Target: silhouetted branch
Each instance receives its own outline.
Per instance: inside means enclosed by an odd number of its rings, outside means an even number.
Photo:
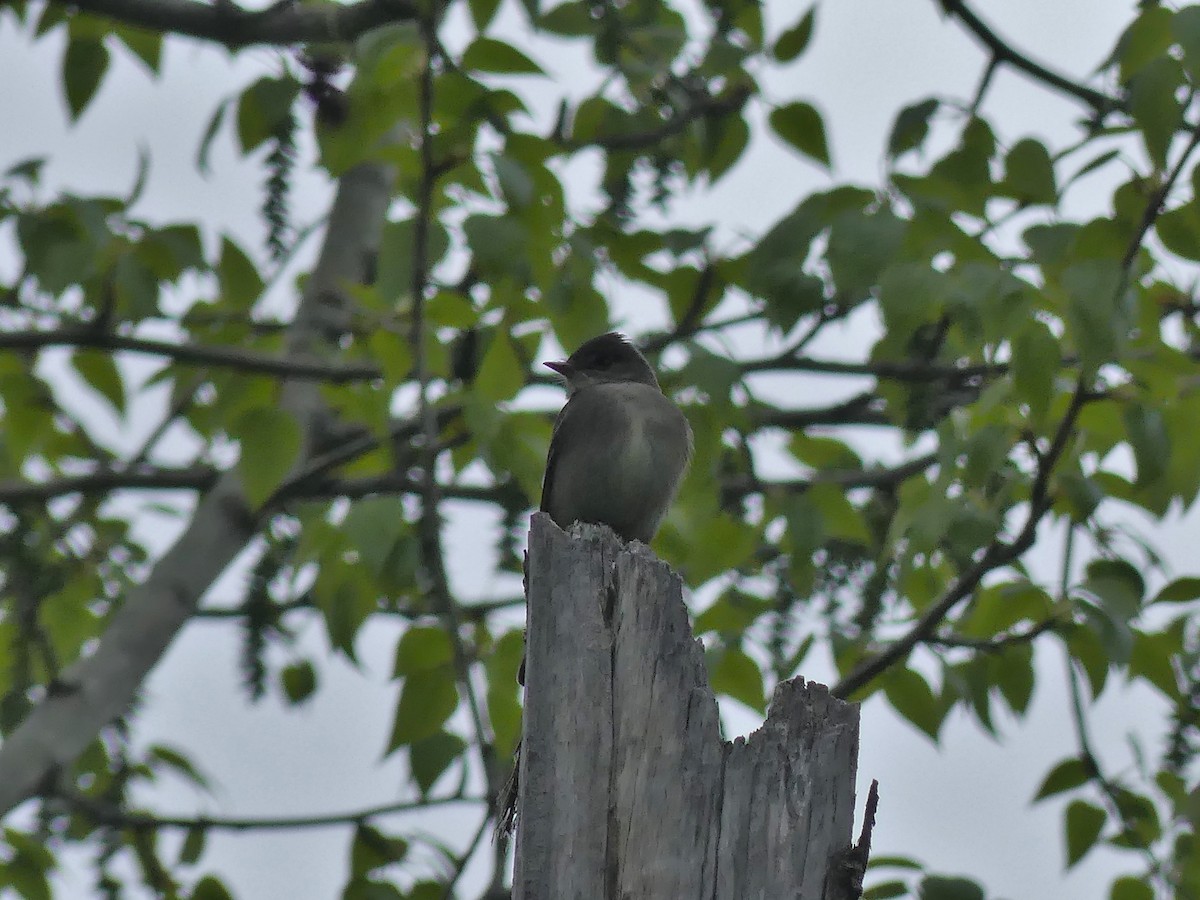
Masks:
[[[858,665],[832,688],[833,695],[846,699],[904,657],[919,643],[930,638],[943,619],[955,606],[974,592],[989,573],[1015,561],[1033,545],[1038,527],[1050,507],[1049,480],[1073,433],[1076,420],[1086,401],[1086,381],[1081,377],[1066,411],[1060,421],[1050,447],[1038,460],[1038,470],[1030,494],[1029,508],[1023,528],[1010,543],[997,534],[975,562],[952,583],[938,600],[930,606],[904,635]]]
[[[971,638],[960,635],[944,634],[934,635],[927,640],[928,644],[952,648],[966,648],[985,653],[996,653],[1015,645],[1030,643],[1043,633],[1056,630],[1064,625],[1064,619],[1053,617],[1041,621],[1022,630],[991,639]]]
[[[896,466],[859,469],[836,469],[818,470],[807,478],[788,480],[766,481],[741,475],[725,479],[721,484],[722,494],[740,497],[752,494],[800,493],[820,484],[831,484],[847,488],[892,486],[926,471],[937,462],[937,454],[930,453]]]
[[[960,20],[963,24],[990,53],[992,57],[990,65],[1005,64],[1062,93],[1082,101],[1102,117],[1107,113],[1123,107],[1123,101],[1076,82],[1029,58],[1002,38],[973,12],[963,0],[938,0],[947,14]]]
[[[72,0],[66,5],[78,10],[162,33],[171,33],[214,41],[231,48],[255,44],[289,45],[300,43],[347,41],[386,23],[414,19],[416,6],[408,0],[365,0],[347,5],[333,4],[310,4],[281,0],[261,11],[246,10],[227,0],[210,4],[193,0]]]
[[[215,469],[210,467],[193,467],[186,469],[139,469],[132,471],[104,470],[80,475],[64,476],[41,482],[30,482],[15,480],[0,482],[0,503],[43,502],[56,497],[79,493],[91,495],[124,489],[145,490],[207,490],[220,473]]]
[[[391,803],[343,812],[309,816],[285,817],[161,816],[135,812],[126,812],[120,807],[78,794],[68,796],[56,795],[74,810],[99,824],[132,831],[152,831],[162,829],[208,829],[241,831],[252,830],[293,830],[356,825],[376,817],[457,804],[479,805],[485,798],[457,796]]]
[[[66,346],[111,351],[121,351],[169,358],[177,363],[220,367],[303,380],[308,379],[338,383],[368,380],[381,377],[380,369],[370,364],[337,364],[264,355],[224,346],[206,346],[125,336],[84,326],[45,331],[35,330],[0,334],[0,350],[34,350],[54,346]]]

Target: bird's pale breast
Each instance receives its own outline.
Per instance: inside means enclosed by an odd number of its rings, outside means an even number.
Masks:
[[[556,460],[548,512],[563,528],[576,520],[609,524],[622,538],[649,541],[666,513],[690,456],[690,429],[680,410],[659,391],[648,385],[627,382],[596,385],[578,393],[570,402],[559,430],[574,432]],[[587,431],[592,439],[578,440],[579,434],[567,419],[579,416],[588,423]]]

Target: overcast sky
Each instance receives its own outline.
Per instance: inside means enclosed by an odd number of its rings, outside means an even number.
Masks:
[[[361,671],[330,654],[316,625],[303,627],[300,648],[321,660],[321,688],[308,707],[284,712],[276,696],[247,708],[239,685],[236,637],[232,626],[198,622],[183,632],[148,683],[138,739],[182,746],[218,786],[213,798],[197,797],[179,785],[167,785],[153,797],[161,812],[236,815],[298,815],[350,809],[397,800],[404,780],[400,762],[378,763],[390,726],[397,688],[388,681],[398,629],[391,623],[373,623],[360,640]],[[871,777],[882,783],[874,853],[913,855],[937,870],[976,876],[995,897],[1101,897],[1116,872],[1136,869],[1138,859],[1096,854],[1075,872],[1063,874],[1061,804],[1027,805],[1050,765],[1073,752],[1062,653],[1050,641],[1037,654],[1039,678],[1032,709],[1024,722],[1001,720],[1002,742],[984,738],[973,721],[958,713],[949,718],[939,747],[899,720],[877,699],[863,706],[859,804]],[[0,140],[0,169],[28,156],[50,154],[49,184],[83,193],[127,190],[134,178],[138,147],[148,147],[154,168],[138,213],[154,220],[200,220],[210,236],[227,229],[251,248],[261,247],[260,170],[238,159],[226,133],[213,148],[211,177],[199,177],[193,163],[201,135],[217,103],[278,63],[273,51],[251,50],[236,58],[198,43],[173,42],[166,51],[163,78],[153,82],[129,57],[118,54],[98,100],[74,128],[67,126],[58,74],[63,41],[56,33],[33,46],[15,35],[11,14],[0,15],[0,120],[9,124]],[[769,136],[758,134],[746,160],[714,189],[683,200],[669,215],[681,223],[720,222],[724,239],[760,234],[807,193],[837,179],[878,183],[887,129],[900,106],[930,96],[970,98],[985,58],[960,27],[940,20],[933,0],[841,0],[821,6],[814,45],[799,63],[765,77],[769,100],[813,99],[826,115],[835,165],[833,177],[798,159]],[[225,876],[239,897],[320,900],[336,896],[345,879],[349,828],[293,833],[213,834],[201,868]],[[974,7],[998,29],[1034,56],[1079,79],[1094,70],[1135,8],[1134,0],[979,0]],[[1075,139],[1080,108],[1002,69],[984,109],[1005,143],[1031,135],[1060,148]],[[1134,729],[1157,754],[1164,710],[1148,691],[1113,686],[1099,707],[1094,724],[1105,771],[1121,772],[1132,762],[1125,735]],[[513,591],[479,550],[495,521],[478,506],[459,506],[446,540],[455,588],[467,598]],[[147,398],[124,423],[115,423],[64,380],[69,401],[121,443],[134,446],[151,427],[161,396]],[[548,102],[566,85],[586,80],[576,45],[538,43],[533,54],[557,80],[535,90]],[[464,843],[478,819],[478,810],[398,817],[393,832],[415,827]],[[302,224],[324,214],[332,187],[317,176],[297,178],[294,219]],[[821,352],[863,355],[874,335],[874,322],[860,316],[822,343]],[[664,309],[637,296],[624,296],[615,305],[631,329],[663,322]],[[1152,531],[1181,571],[1186,569],[1185,528],[1174,521]],[[152,547],[163,547],[182,524],[147,515],[140,530]],[[803,7],[788,0],[767,0],[772,34],[791,24]],[[589,161],[585,157],[569,173],[581,210],[591,206]],[[1033,556],[1039,571],[1052,572],[1062,535],[1050,534]],[[235,567],[210,594],[212,605],[234,601],[242,572]],[[732,703],[724,710],[732,733],[745,733],[760,722]],[[62,896],[86,896],[87,876],[71,868],[61,876]],[[12,272],[11,232],[0,227],[0,273]],[[808,678],[829,679],[829,661],[814,653]],[[470,33],[451,20],[447,43],[460,46]],[[520,38],[524,31],[509,2],[503,19]],[[811,379],[800,388],[854,390]],[[895,446],[867,446],[878,457],[896,452]],[[1069,211],[1105,202],[1102,192]]]

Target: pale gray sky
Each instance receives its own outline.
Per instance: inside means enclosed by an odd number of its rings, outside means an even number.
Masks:
[[[404,779],[400,761],[378,764],[391,724],[397,689],[388,682],[398,630],[392,623],[373,623],[359,640],[361,671],[329,653],[316,624],[301,628],[300,648],[321,660],[321,688],[308,707],[284,710],[277,696],[247,708],[239,684],[236,640],[231,626],[198,622],[183,632],[148,683],[138,739],[178,744],[218,785],[213,798],[198,798],[182,785],[166,784],[146,800],[162,812],[284,816],[351,809],[397,799]],[[950,718],[936,747],[875,699],[863,706],[860,797],[872,777],[882,784],[874,853],[913,855],[938,870],[976,876],[995,897],[1102,897],[1114,874],[1139,864],[1113,853],[1096,854],[1071,873],[1063,874],[1061,802],[1029,807],[1029,799],[1052,763],[1074,752],[1061,652],[1049,644],[1038,653],[1038,687],[1027,719],[1001,722],[1002,742],[991,741],[961,713]],[[0,120],[10,123],[0,140],[0,168],[29,155],[50,153],[49,184],[82,192],[125,191],[133,181],[139,145],[149,147],[154,168],[138,212],[150,219],[198,219],[213,233],[228,229],[250,247],[261,247],[259,170],[234,155],[227,133],[213,146],[211,177],[199,177],[192,162],[207,120],[222,98],[278,64],[272,51],[252,50],[232,61],[222,50],[177,41],[167,49],[162,80],[154,81],[120,53],[98,99],[75,128],[67,128],[58,75],[63,40],[55,34],[32,46],[15,36],[11,15],[0,16]],[[769,100],[813,99],[826,115],[837,178],[877,184],[886,136],[898,108],[927,96],[971,97],[985,58],[961,28],[940,18],[933,0],[841,0],[821,5],[815,42],[800,62],[763,78]],[[213,834],[200,869],[218,871],[241,897],[322,900],[336,896],[345,879],[350,828],[289,833]],[[675,222],[718,223],[727,239],[760,234],[807,193],[831,182],[831,178],[760,132],[744,162],[714,189],[689,197],[669,213]],[[1081,79],[1096,68],[1136,6],[1133,0],[976,0],[976,11],[1028,52]],[[1075,139],[1079,108],[1002,69],[983,109],[1005,143],[1031,134],[1058,148]],[[1125,733],[1135,731],[1157,749],[1163,710],[1148,691],[1113,686],[1099,705],[1094,725],[1105,770],[1120,772],[1131,764]],[[510,581],[498,581],[480,539],[495,524],[476,507],[460,506],[446,538],[455,586],[469,597],[513,589]],[[587,80],[576,45],[538,43],[532,53],[558,80],[543,86],[521,83],[549,103],[565,85]],[[415,827],[463,845],[478,815],[441,811],[396,819],[396,832]],[[295,220],[305,223],[323,214],[332,190],[319,176],[298,177],[293,202]],[[822,351],[864,354],[875,326],[861,316],[829,338]],[[1184,538],[1196,530],[1171,522],[1151,530],[1181,572],[1188,568]],[[624,296],[616,305],[634,327],[662,321],[663,311],[644,297]],[[161,395],[136,406],[120,437],[132,447],[150,426]],[[594,168],[585,158],[568,173],[580,209],[589,207]],[[767,0],[773,33],[795,20],[803,6],[784,0]],[[144,520],[148,543],[162,547],[181,526],[158,517]],[[64,897],[86,897],[87,880],[70,866],[57,879]],[[1051,572],[1059,543],[1052,534],[1033,556],[1037,569]],[[726,719],[734,733],[757,728],[758,719],[731,704]],[[242,572],[235,567],[212,592],[211,603],[233,598]],[[12,266],[10,231],[0,226],[0,272]],[[66,386],[83,413],[105,421],[84,393]],[[815,653],[809,678],[829,678],[828,662]],[[503,21],[519,35],[523,29],[508,3]],[[829,392],[830,382],[810,379],[798,388]]]

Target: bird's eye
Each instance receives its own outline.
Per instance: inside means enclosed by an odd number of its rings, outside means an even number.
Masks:
[[[610,368],[614,361],[612,357],[608,355],[601,355],[596,361],[596,367],[602,370]]]

